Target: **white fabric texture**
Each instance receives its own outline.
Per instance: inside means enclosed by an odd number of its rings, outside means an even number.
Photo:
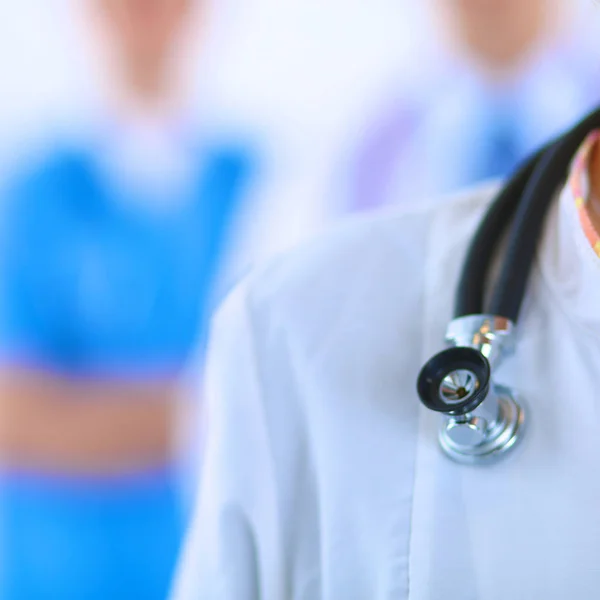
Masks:
[[[439,417],[421,408],[414,386],[422,363],[442,348],[445,328],[452,315],[455,287],[469,240],[496,188],[487,187],[446,202],[356,220],[276,261],[246,280],[229,298],[216,320],[209,369],[210,428],[204,478],[198,507],[174,594],[175,600],[463,600],[595,599],[600,587],[600,468],[598,370],[600,362],[600,261],[584,238],[568,188],[555,202],[545,228],[519,324],[516,352],[495,372],[495,381],[516,388],[529,407],[529,430],[519,449],[499,465],[477,468],[456,465],[440,453],[436,436]]]

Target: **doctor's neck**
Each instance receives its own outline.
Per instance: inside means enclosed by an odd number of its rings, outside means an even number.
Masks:
[[[590,196],[588,204],[588,213],[594,227],[597,232],[600,232],[600,151],[597,144],[596,146],[592,151],[589,164],[590,188]]]
[[[510,79],[524,69],[537,54],[555,38],[556,29],[560,14],[559,0],[451,0],[444,3],[444,11],[445,26],[450,28],[454,41],[468,60],[476,65],[483,76],[501,82],[506,79]]]
[[[197,19],[191,18],[197,14],[192,10],[201,4],[193,0],[89,0],[92,11],[88,16],[97,38],[102,68],[105,72],[104,90],[112,107],[123,113],[163,114],[173,110],[185,95],[184,72],[190,43],[200,32],[194,31]]]
[[[127,114],[162,115],[177,111],[185,94],[182,83],[182,78],[178,78],[175,66],[168,64],[142,63],[120,64],[113,73],[111,85],[107,91],[109,103],[116,112]]]

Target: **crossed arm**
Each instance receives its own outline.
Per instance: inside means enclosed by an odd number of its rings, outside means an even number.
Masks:
[[[92,381],[78,381],[33,370],[0,366],[0,462],[10,467],[75,474],[116,474],[134,471],[164,463],[172,453],[174,432],[179,408],[178,385],[172,381],[151,382],[143,381],[118,382]]]

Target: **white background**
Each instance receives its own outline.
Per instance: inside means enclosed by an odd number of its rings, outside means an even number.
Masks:
[[[427,9],[437,0],[213,0],[215,16],[206,52],[197,62],[198,88],[202,79],[227,116],[256,126],[268,135],[278,136],[299,154],[327,156],[355,135],[378,93],[390,79],[411,81],[427,70],[427,51],[435,52],[436,33],[427,17]],[[84,90],[89,90],[93,79],[77,36],[80,32],[73,21],[73,3],[87,0],[0,0],[0,152],[10,156],[19,140],[51,123],[57,116],[75,112],[85,101]],[[564,3],[583,14],[583,22],[600,21],[600,5],[592,0],[573,0]],[[600,22],[591,30],[600,33]]]
[[[210,86],[227,112],[240,118],[254,120],[265,126],[277,128],[281,125],[299,131],[303,123],[313,130],[332,131],[341,127],[367,100],[370,89],[381,84],[393,71],[406,71],[399,66],[409,62],[412,47],[420,41],[419,12],[414,9],[415,3],[398,0],[215,0],[217,16],[204,66],[210,58]],[[36,129],[61,114],[75,109],[82,101],[82,90],[88,89],[90,73],[77,38],[77,26],[73,23],[71,2],[88,0],[3,0],[0,12],[0,130],[4,137]]]

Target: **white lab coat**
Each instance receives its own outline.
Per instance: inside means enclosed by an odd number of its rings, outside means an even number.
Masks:
[[[321,180],[312,173],[297,166],[289,155],[271,148],[269,152],[259,155],[257,171],[252,178],[233,221],[213,291],[211,306],[216,308],[238,282],[257,265],[315,235],[339,216],[332,207],[322,201]],[[184,410],[178,419],[175,451],[182,464],[182,480],[187,501],[190,489],[195,490],[203,458],[207,425],[204,398],[200,397],[194,415]],[[197,394],[197,389],[204,389],[206,349],[203,343],[189,362],[189,370],[185,378],[184,395]]]
[[[464,600],[596,599],[600,590],[600,396],[597,379],[600,362],[600,264],[578,224],[574,202],[565,191],[549,216],[522,312],[516,353],[495,372],[496,380],[518,389],[529,408],[530,427],[519,449],[499,465],[481,468],[456,465],[441,454],[435,437],[439,417],[420,406],[414,384],[423,362],[442,348],[446,324],[451,318],[455,286],[469,240],[493,192],[488,187],[444,203],[392,212],[352,222],[280,259],[248,279],[227,301],[216,321],[209,370],[210,427],[202,492],[174,595],[175,600]]]

